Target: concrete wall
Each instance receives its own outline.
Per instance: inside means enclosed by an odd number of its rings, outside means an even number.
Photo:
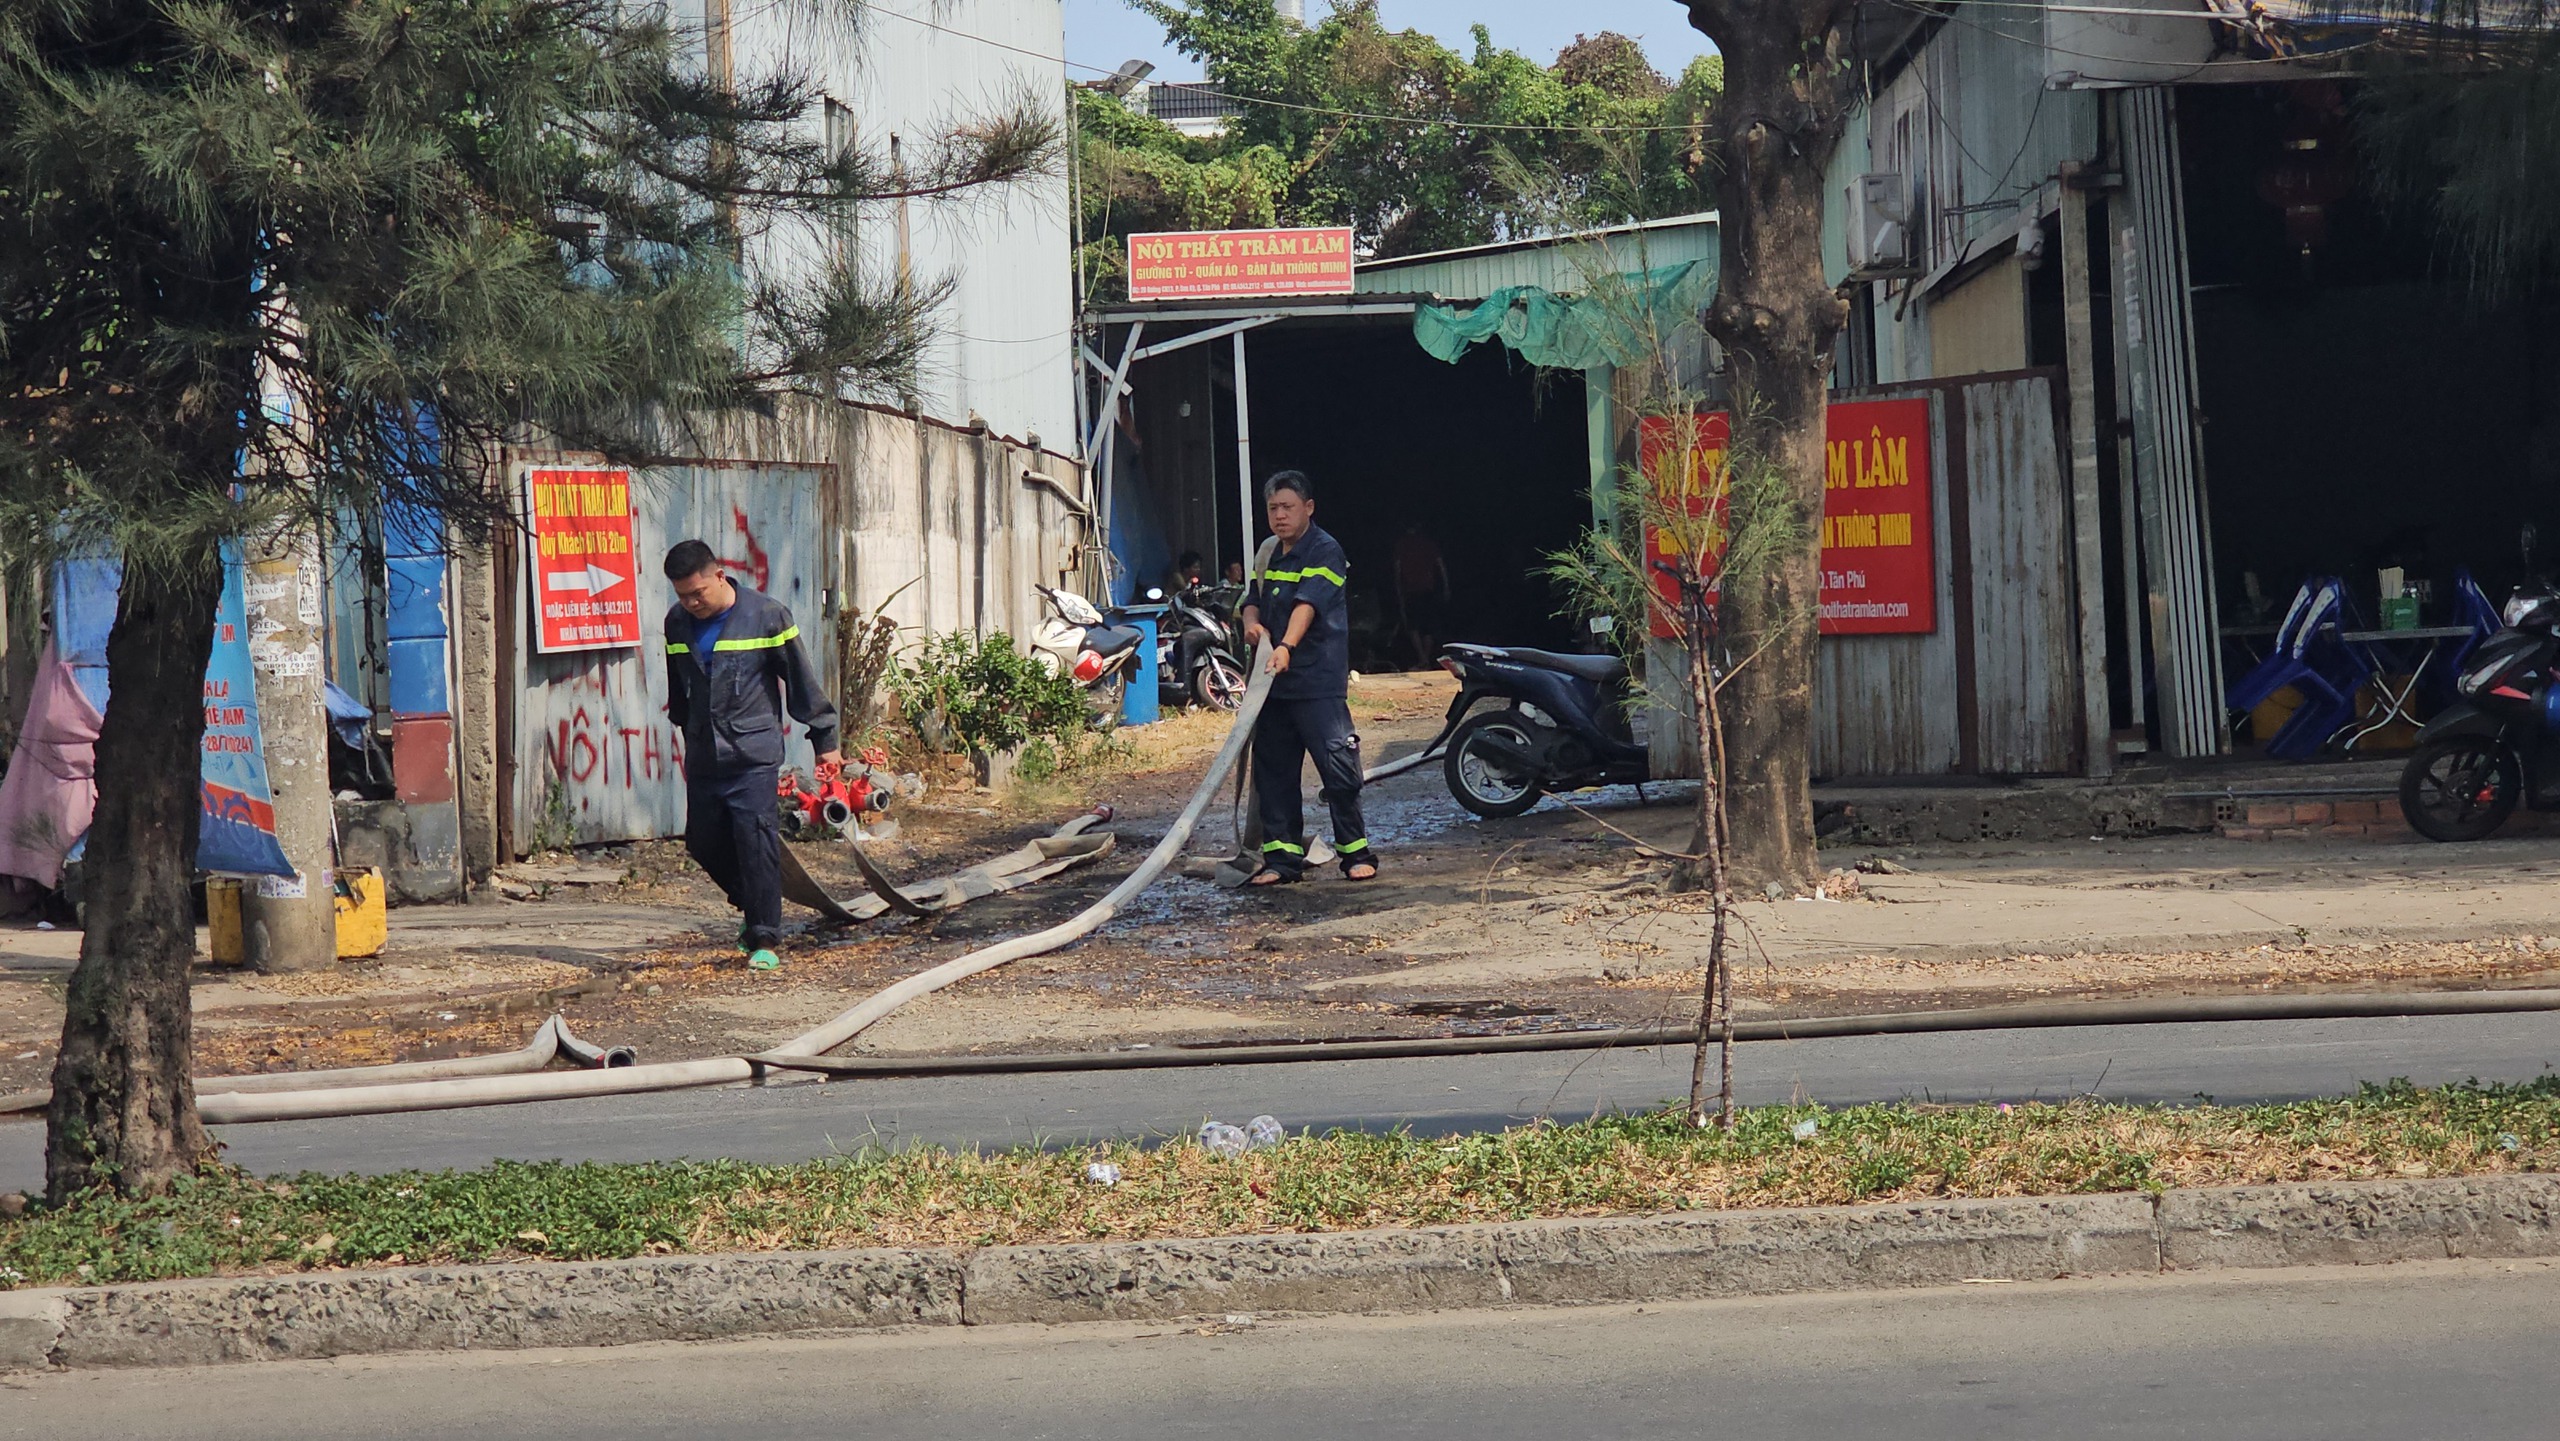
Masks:
[[[704,424],[667,447],[695,457],[637,471],[634,482],[644,644],[636,650],[536,655],[528,642],[529,579],[505,546],[495,555],[487,596],[470,600],[460,621],[463,634],[491,633],[504,657],[487,680],[505,691],[463,701],[465,713],[492,715],[493,855],[523,855],[542,839],[595,843],[677,835],[682,825],[682,743],[666,720],[662,619],[673,597],[655,562],[675,539],[704,538],[737,575],[789,605],[821,670],[834,685],[837,618],[845,606],[888,610],[910,640],[954,629],[1027,635],[1042,607],[1030,586],[1080,580],[1085,561],[1084,478],[1076,463],[995,437],[866,407],[792,399],[770,416]],[[804,730],[787,727],[787,763],[806,768],[811,760]],[[508,456],[508,474],[558,454],[529,450]],[[486,803],[466,795],[466,817]]]

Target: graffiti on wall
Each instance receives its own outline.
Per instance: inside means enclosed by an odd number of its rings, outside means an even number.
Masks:
[[[642,636],[637,649],[542,655],[520,642],[514,812],[516,836],[542,835],[565,818],[580,844],[680,835],[684,820],[682,739],[668,720],[663,625],[674,595],[655,561],[680,539],[702,539],[736,581],[775,596],[807,627],[819,621],[819,597],[835,583],[826,572],[833,548],[821,544],[820,485],[824,469],[810,466],[677,465],[633,472],[634,540]],[[804,731],[788,727],[786,763],[806,769],[812,762]],[[823,672],[832,670],[832,645],[810,647]]]

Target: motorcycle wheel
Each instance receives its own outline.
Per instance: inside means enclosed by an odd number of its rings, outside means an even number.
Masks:
[[[2503,825],[2520,803],[2521,769],[2513,750],[2490,736],[2468,735],[2444,738],[2417,748],[2404,767],[2399,790],[2400,806],[2409,825],[2420,834],[2437,842],[2468,842],[2485,838]]]
[[[1520,815],[1536,805],[1544,793],[1536,777],[1522,775],[1479,748],[1486,738],[1496,738],[1524,749],[1535,748],[1529,725],[1509,709],[1478,714],[1463,722],[1449,740],[1444,763],[1445,780],[1454,798],[1467,810],[1485,819],[1502,819]]]
[[[1242,664],[1222,651],[1212,650],[1206,654],[1190,680],[1191,699],[1198,706],[1234,713],[1241,705],[1248,683]]]

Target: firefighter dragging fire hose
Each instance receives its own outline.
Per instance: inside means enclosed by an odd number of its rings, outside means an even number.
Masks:
[[[744,915],[738,944],[755,970],[778,970],[781,929],[781,842],[777,812],[783,744],[783,709],[808,728],[822,777],[842,769],[837,714],[805,652],[788,609],[768,596],[729,580],[706,544],[688,539],[669,550],[663,567],[678,597],[665,622],[670,720],[685,736],[688,852]]]

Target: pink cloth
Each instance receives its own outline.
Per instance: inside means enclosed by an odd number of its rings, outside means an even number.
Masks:
[[[4,779],[0,779],[0,875],[27,877],[50,889],[59,885],[65,855],[90,826],[96,802],[95,745],[103,720],[80,689],[70,667],[61,663],[49,642],[40,660],[27,714]]]

